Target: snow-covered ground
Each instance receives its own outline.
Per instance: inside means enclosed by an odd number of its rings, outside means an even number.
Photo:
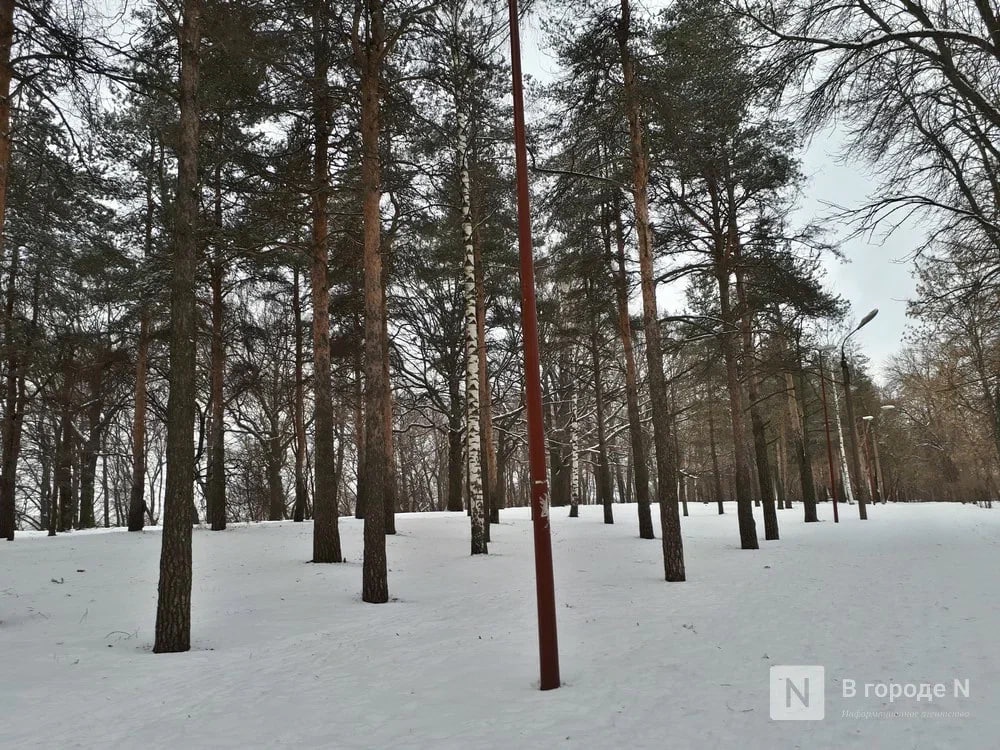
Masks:
[[[467,518],[460,514],[401,514],[389,546],[391,604],[370,606],[360,601],[361,524],[341,519],[346,565],[309,565],[311,525],[287,523],[232,527],[224,533],[195,530],[194,650],[182,655],[151,654],[160,537],[158,531],[71,533],[52,539],[26,534],[0,548],[0,748],[558,748],[964,748],[1000,748],[1000,511],[944,504],[878,506],[863,524],[848,507],[835,526],[826,505],[819,524],[803,525],[800,509],[779,512],[782,538],[755,551],[739,550],[734,507],[721,517],[698,503],[683,524],[688,582],[664,583],[659,542],[638,540],[634,506],[615,506],[616,525],[605,526],[596,507],[583,507],[577,520],[554,508],[553,531],[563,688],[539,692],[530,524],[527,509],[504,510],[487,557],[469,557]],[[825,720],[773,721],[769,715],[769,668],[776,665],[825,666]],[[864,684],[946,684],[946,694],[932,702],[864,695]],[[969,681],[970,697],[954,696],[953,680]],[[857,696],[843,697],[842,681],[855,680]],[[917,717],[877,715],[878,711],[917,712]]]

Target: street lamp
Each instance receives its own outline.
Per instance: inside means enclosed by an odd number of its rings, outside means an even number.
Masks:
[[[864,485],[860,480],[860,461],[858,450],[854,411],[851,394],[850,379],[850,370],[848,366],[845,349],[847,341],[879,314],[876,307],[866,315],[857,326],[846,335],[840,344],[841,364],[844,386],[848,428],[848,435],[851,465],[851,473],[859,486]],[[867,520],[867,511],[865,499],[865,492],[861,490],[858,494],[859,515],[861,520]],[[853,481],[849,476],[848,481]]]

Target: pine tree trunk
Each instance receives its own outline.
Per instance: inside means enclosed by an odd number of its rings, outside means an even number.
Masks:
[[[599,336],[595,320],[591,330],[590,351],[591,355],[595,404],[595,416],[598,442],[596,474],[598,503],[603,506],[603,518],[605,524],[614,524],[613,507],[613,490],[609,464],[606,435],[605,414],[605,403],[602,368],[600,359],[599,344]]]
[[[101,387],[100,370],[99,365],[91,383],[91,401],[88,407],[88,432],[82,459],[81,474],[80,514],[78,528],[92,528],[96,526],[94,506],[97,463],[101,447],[103,399],[99,395]]]
[[[49,495],[48,526],[48,536],[52,537],[57,535],[57,531],[59,516],[59,508],[58,491],[60,476],[59,462],[61,454],[61,445],[62,439],[60,430],[57,426],[54,431],[53,460],[52,484]]]
[[[737,230],[736,217],[737,210],[733,186],[730,181],[726,189],[729,235],[729,249],[734,263],[736,295],[740,309],[740,327],[742,335],[742,349],[743,371],[746,380],[754,457],[761,503],[763,507],[765,540],[777,540],[779,536],[765,427],[760,408],[760,391],[757,373],[756,354],[753,339],[753,312],[750,308],[746,292],[746,271],[742,264],[742,247]]]
[[[650,507],[648,467],[639,402],[639,388],[629,310],[628,272],[626,266],[626,246],[620,208],[616,207],[615,232],[617,251],[617,271],[614,275],[617,309],[617,321],[624,352],[627,410],[639,525],[639,537],[645,539],[655,539]]]
[[[734,447],[735,475],[735,485],[738,523],[742,549],[759,549],[752,505],[750,460],[747,452],[743,397],[738,370],[737,357],[730,333],[738,330],[731,308],[729,293],[729,270],[724,260],[718,260],[720,266],[717,270],[721,315],[724,333],[718,339],[725,363]]]
[[[269,499],[268,521],[284,521],[285,507],[284,490],[281,475],[281,470],[283,462],[283,450],[276,420],[272,418],[271,430],[267,446],[268,456],[267,464]]]
[[[11,60],[14,32],[14,18],[15,0],[0,0],[0,267],[5,262],[5,225],[12,145],[11,130],[11,88],[13,76]]]
[[[129,531],[143,531],[145,519],[145,502],[146,442],[147,385],[150,339],[150,310],[146,304],[140,303],[140,325],[138,337],[135,376],[134,404],[132,440],[132,459],[130,493],[127,521]],[[144,222],[144,258],[148,258],[152,250],[155,203],[153,197],[153,179],[151,172],[146,175],[145,191],[146,207]],[[151,135],[148,167],[152,171],[156,156],[156,139]]]
[[[498,437],[497,454],[497,473],[496,500],[500,507],[506,507],[507,497],[507,479],[508,469],[507,462],[508,456],[506,448],[506,438],[504,432],[500,432]]]
[[[184,0],[182,27],[180,31],[180,107],[175,239],[170,301],[170,339],[169,392],[167,411],[167,464],[154,653],[189,651],[191,626],[192,540],[191,509],[194,499],[194,430],[196,387],[195,369],[197,244],[198,240],[198,161],[199,127],[198,95],[202,0]]]
[[[224,381],[225,373],[223,271],[220,259],[216,259],[210,263],[211,309],[210,384],[210,398],[212,405],[209,438],[209,453],[206,500],[208,520],[214,532],[226,529],[225,427],[224,422]]]
[[[62,533],[72,530],[75,514],[73,495],[73,437],[71,407],[72,392],[74,385],[72,378],[73,369],[70,363],[73,358],[72,349],[67,361],[63,363],[64,377],[60,401],[59,441],[56,464],[56,476],[58,503],[57,529]]]
[[[786,372],[785,377],[789,419],[792,429],[792,442],[802,490],[802,498],[805,522],[818,522],[815,487],[812,471],[812,458],[809,451],[804,422],[803,413],[799,405],[799,394],[803,392],[800,384],[796,384],[791,373]],[[801,364],[797,376],[802,378]]]
[[[388,462],[385,474],[385,483],[384,506],[385,511],[384,530],[386,535],[396,535],[395,517],[397,506],[398,494],[395,446],[395,438],[393,428],[393,401],[390,389],[389,397],[385,403],[385,426],[386,444],[384,450]],[[385,334],[386,350],[384,356],[387,363],[389,358],[388,343],[388,331],[386,325]],[[339,445],[343,445],[342,439]]]
[[[710,452],[713,474],[713,490],[715,494],[718,508],[718,515],[724,515],[724,500],[721,473],[720,473],[714,421],[714,411],[710,403],[708,415],[710,448]]]
[[[102,431],[101,444],[99,448],[102,454],[101,467],[101,481],[103,508],[103,524],[104,528],[110,528],[110,522],[109,516],[110,510],[110,501],[108,477],[108,465],[104,435]]]
[[[313,126],[314,130],[311,275],[313,310],[314,404],[314,472],[313,516],[314,520],[313,563],[338,563],[343,561],[335,498],[334,453],[333,436],[334,425],[331,385],[328,261],[328,199],[330,190],[329,161],[328,155],[332,104],[328,81],[330,49],[327,0],[315,0],[313,12],[314,75],[313,86]]]
[[[785,464],[783,443],[785,439],[781,435],[775,445],[775,459],[773,473],[773,481],[778,509],[790,508],[790,504],[786,505],[786,485],[784,468]]]
[[[20,254],[16,245],[12,252],[3,314],[4,356],[6,366],[5,383],[4,412],[0,427],[0,537],[11,541],[15,539],[16,521],[16,477],[23,419],[23,396],[19,399],[19,390],[23,392],[23,378],[20,374],[21,367],[14,328],[14,317],[17,279]],[[5,8],[0,5],[0,54],[3,54],[5,12]],[[5,129],[0,135],[0,159],[6,141],[7,157],[9,161],[9,136]],[[0,212],[0,261],[3,247],[2,222],[3,216]],[[7,121],[9,125],[9,107],[4,101],[0,103],[0,109],[7,108]],[[0,189],[6,190],[6,172],[2,176],[3,184]],[[7,42],[7,57],[9,60],[9,42]],[[0,111],[0,126],[4,112]],[[4,68],[0,60],[0,72]],[[6,85],[9,91],[9,78]],[[2,193],[0,200],[5,199]]]
[[[11,541],[15,538],[16,520],[16,473],[21,438],[22,410],[17,409],[18,395],[19,365],[13,330],[14,297],[19,253],[15,245],[12,254],[2,329],[4,334],[6,374],[5,382],[4,413],[0,428],[0,537]],[[11,157],[11,87],[13,71],[10,63],[14,32],[14,0],[0,0],[0,266],[4,264],[6,244],[5,226]]]
[[[127,522],[129,531],[140,531],[144,528],[145,510],[144,494],[145,490],[146,450],[145,438],[146,428],[147,392],[146,394],[149,348],[149,311],[144,305],[140,313],[140,326],[136,365],[133,425],[132,438],[132,465],[129,506]]]
[[[678,493],[681,504],[683,516],[689,516],[687,478],[683,470],[684,462],[679,438],[678,419],[678,412],[675,386],[671,382],[670,391],[671,429],[673,440],[673,448],[675,455],[675,464],[678,468]]]
[[[39,529],[47,529],[49,525],[49,516],[51,499],[51,456],[49,452],[49,442],[43,421],[38,443],[38,452],[41,471],[39,490],[40,494],[39,509]]]
[[[381,240],[380,209],[381,194],[380,181],[381,166],[378,147],[380,130],[380,88],[386,40],[383,0],[358,0],[366,21],[364,38],[353,38],[355,57],[360,69],[361,107],[361,190],[362,213],[365,328],[365,422],[366,428],[364,550],[362,600],[366,602],[381,603],[388,601],[385,522],[387,475],[392,457],[385,453],[390,440],[386,432],[386,415],[391,407],[388,371],[386,331],[386,311]]]
[[[752,364],[751,371],[748,375],[748,395],[751,402],[750,414],[756,466],[763,510],[766,540],[779,540],[779,533],[775,502],[775,498],[765,427],[758,403],[760,399],[760,390]]]
[[[295,363],[294,371],[295,383],[293,416],[295,435],[294,449],[295,467],[295,498],[293,510],[293,522],[303,522],[305,517],[306,497],[305,453],[307,444],[306,439],[304,408],[303,344],[301,294],[299,280],[299,269],[297,265],[293,267],[293,296],[292,300],[294,329]]]
[[[355,403],[354,418],[357,466],[356,470],[357,484],[356,490],[355,519],[364,519],[364,479],[365,473],[364,468],[365,446],[363,372],[363,351],[359,348],[356,358],[355,367]]]
[[[574,381],[571,401],[570,434],[570,470],[571,474],[570,507],[569,517],[579,517],[580,490],[579,471],[579,435],[577,386]]]
[[[676,488],[677,469],[673,459],[662,354],[654,275],[654,263],[647,191],[648,173],[647,158],[644,150],[638,86],[629,45],[631,25],[629,0],[621,0],[622,17],[617,31],[622,63],[626,111],[629,128],[631,160],[633,169],[632,182],[638,240],[644,324],[658,481],[659,499],[665,577],[666,581],[683,581],[685,577],[683,551]]]

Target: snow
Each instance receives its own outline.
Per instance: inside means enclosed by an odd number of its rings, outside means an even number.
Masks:
[[[802,524],[801,509],[779,511],[782,539],[754,551],[739,550],[734,508],[715,516],[715,506],[691,505],[692,517],[682,519],[688,582],[664,583],[660,543],[638,539],[635,506],[615,505],[615,526],[603,525],[599,507],[582,506],[580,519],[567,519],[567,509],[553,509],[553,534],[563,688],[539,692],[530,521],[527,509],[504,510],[487,556],[469,557],[469,525],[464,514],[400,514],[389,546],[391,603],[369,606],[359,601],[362,525],[352,519],[340,519],[347,564],[310,565],[311,525],[287,522],[233,527],[222,533],[194,531],[193,651],[185,654],[151,654],[160,536],[157,530],[75,532],[52,539],[28,533],[0,546],[0,700],[4,713],[2,748],[680,748],[996,748],[1000,737],[1000,608],[996,572],[1000,549],[1000,512],[962,505],[932,503],[873,507],[868,522],[857,521],[856,507],[843,507],[839,526],[829,521],[830,505],[821,506],[822,524]],[[788,663],[826,666],[826,713],[823,721],[776,721],[769,719],[769,667]],[[932,702],[864,696],[864,683],[946,683],[947,695]],[[867,718],[854,712],[888,711],[960,712],[945,718]],[[971,697],[953,696],[953,679],[970,680]],[[842,679],[855,679],[859,695],[845,699],[840,688]]]

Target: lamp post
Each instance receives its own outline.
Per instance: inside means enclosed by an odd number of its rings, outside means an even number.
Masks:
[[[517,0],[508,0],[510,37],[517,197],[518,241],[519,246],[525,389],[534,548],[540,667],[540,689],[545,690],[558,688],[560,683],[551,541],[549,519],[549,503],[544,438],[533,255],[529,199],[525,127]]]
[[[850,371],[847,361],[845,347],[848,340],[862,328],[874,319],[878,312],[877,307],[867,314],[856,327],[845,336],[840,345],[841,365],[845,394],[845,403],[847,415],[849,449],[852,473],[855,481],[860,485],[864,484],[860,479],[860,465],[855,420],[850,383]],[[858,493],[859,516],[861,520],[867,520],[866,491],[861,487],[862,491]]]

